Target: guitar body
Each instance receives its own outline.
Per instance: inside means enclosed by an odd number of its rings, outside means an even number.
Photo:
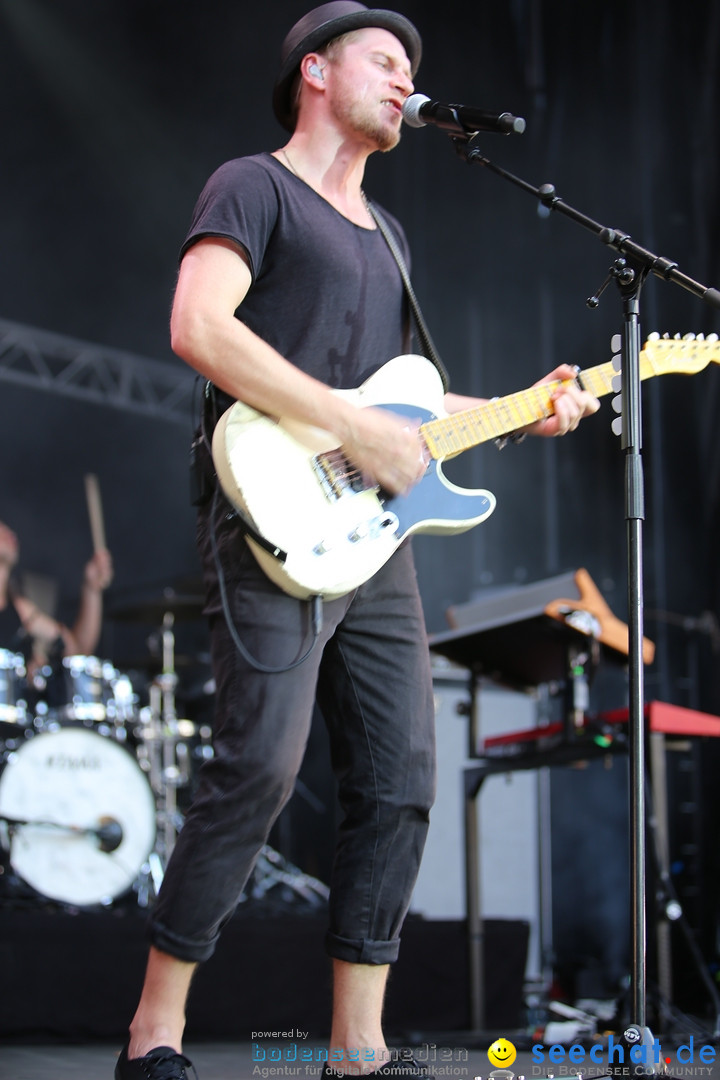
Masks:
[[[238,401],[220,417],[213,438],[213,459],[224,494],[264,539],[280,550],[277,557],[248,537],[249,545],[266,574],[288,594],[303,598],[318,595],[328,598],[344,595],[370,578],[386,562],[404,539],[414,533],[461,533],[475,526],[494,512],[495,498],[489,491],[461,489],[444,477],[441,460],[432,459],[422,480],[407,495],[387,496],[373,487],[365,487],[357,476],[348,478],[346,467],[329,476],[318,468],[318,456],[328,455],[331,466],[338,441],[326,431],[283,419],[271,418]],[[383,407],[419,425],[444,416],[442,383],[434,366],[424,357],[409,355],[393,358],[356,390],[334,391],[361,407]]]

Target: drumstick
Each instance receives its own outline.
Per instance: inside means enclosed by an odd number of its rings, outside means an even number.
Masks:
[[[100,490],[97,476],[93,474],[85,474],[85,481],[86,496],[94,551],[104,550],[106,546]]]

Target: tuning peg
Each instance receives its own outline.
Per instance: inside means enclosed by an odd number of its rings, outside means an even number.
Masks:
[[[696,340],[700,342],[705,341],[704,334],[700,333],[696,335]]]
[[[622,375],[618,373],[611,378],[611,388],[614,392],[619,393],[622,389]]]
[[[612,336],[611,341],[611,351],[614,353],[620,352],[622,347],[622,339],[621,335],[616,333]]]
[[[622,434],[622,418],[623,417],[619,416],[612,420],[611,429],[614,435],[621,436]]]
[[[715,333],[710,333],[707,338],[707,342],[713,342],[713,343],[718,341],[718,335]]]
[[[694,340],[695,338],[695,334],[693,333],[685,333],[687,334],[683,335],[682,340]]]
[[[652,331],[648,336],[647,340],[651,342],[658,341],[660,338],[660,334],[656,331]]]
[[[614,411],[619,414],[622,410],[622,394],[618,394],[611,399],[611,405]]]

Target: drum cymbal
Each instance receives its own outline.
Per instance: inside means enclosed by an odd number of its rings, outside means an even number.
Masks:
[[[176,621],[187,621],[201,618],[204,599],[201,593],[179,592],[172,587],[166,587],[161,593],[146,598],[118,604],[109,610],[108,616],[120,621],[162,624],[165,615],[171,614]]]

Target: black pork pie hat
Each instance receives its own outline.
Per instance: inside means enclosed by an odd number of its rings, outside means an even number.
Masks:
[[[416,28],[408,19],[396,12],[380,9],[368,9],[365,5],[354,0],[334,0],[312,10],[297,22],[286,36],[281,51],[281,62],[273,93],[273,110],[280,124],[290,132],[294,129],[290,96],[291,87],[302,59],[306,54],[321,48],[332,40],[350,31],[363,28],[383,28],[394,34],[404,46],[411,64],[411,70],[414,77],[420,62],[422,50],[421,38]]]

